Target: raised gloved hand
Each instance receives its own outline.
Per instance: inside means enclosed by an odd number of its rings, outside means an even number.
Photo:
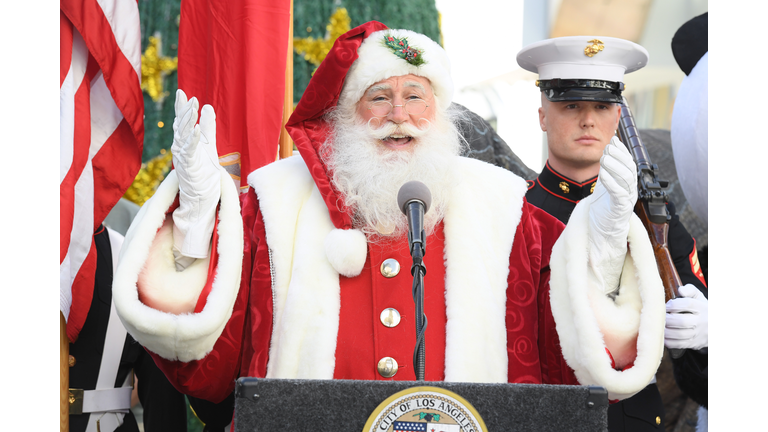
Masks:
[[[672,349],[701,349],[708,346],[708,299],[694,285],[688,284],[679,288],[680,297],[668,301],[666,305],[665,346]]]
[[[177,263],[177,269],[183,269],[196,258],[207,258],[215,219],[216,208],[221,195],[221,177],[216,144],[216,133],[215,114],[211,105],[206,105],[201,109],[200,124],[196,125],[199,102],[194,96],[190,101],[182,90],[177,90],[175,105],[176,116],[173,124],[174,136],[172,149],[174,167],[179,181],[180,197],[180,206],[173,212],[174,228],[174,253]]]
[[[626,147],[614,136],[605,148],[600,161],[600,168],[589,215],[589,256],[594,276],[598,279],[606,294],[610,294],[618,288],[619,280],[627,249],[627,238],[629,231],[629,223],[637,198],[637,170],[635,162]]]

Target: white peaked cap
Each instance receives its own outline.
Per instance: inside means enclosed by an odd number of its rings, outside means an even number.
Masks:
[[[538,42],[523,48],[517,55],[518,64],[525,69],[539,74],[539,79],[536,84],[549,101],[558,102],[582,100],[615,103],[621,103],[623,99],[621,94],[624,89],[623,78],[625,74],[639,69],[646,65],[648,60],[648,53],[643,47],[627,40],[608,37],[592,36],[574,36],[550,39]]]
[[[517,55],[517,62],[523,69],[539,74],[539,80],[564,79],[576,79],[601,80],[615,82],[622,82],[624,74],[638,70],[647,64],[649,57],[647,50],[634,42],[617,38],[597,36],[572,36],[549,39],[534,43],[522,49]],[[594,46],[593,55],[589,57],[586,52]]]

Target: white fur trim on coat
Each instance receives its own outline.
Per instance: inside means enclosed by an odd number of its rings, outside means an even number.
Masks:
[[[457,175],[462,178],[447,208],[444,225],[446,261],[462,264],[447,267],[446,282],[447,324],[446,329],[446,381],[507,382],[506,326],[506,293],[510,251],[520,217],[526,186],[524,181],[505,170],[474,160],[461,158]],[[298,158],[287,158],[258,170],[249,176],[249,183],[257,193],[265,223],[267,240],[272,257],[275,322],[271,344],[267,376],[271,378],[302,378],[329,379],[333,377],[340,308],[339,273],[330,262],[323,244],[334,229],[323,200],[302,160]]]
[[[521,218],[523,198],[527,190],[526,182],[508,171],[477,160],[461,158],[461,181],[451,195],[444,220],[446,274],[446,331],[445,380],[457,382],[507,382],[508,368],[506,313],[509,261],[516,230]]]
[[[258,197],[265,224],[267,242],[272,260],[273,280],[273,329],[267,373],[267,378],[288,378],[329,379],[333,377],[340,308],[339,274],[330,263],[325,252],[324,241],[334,228],[323,199],[301,157],[290,157],[268,165],[250,174],[247,180]]]
[[[338,105],[349,105],[356,104],[370,86],[378,82],[391,77],[411,74],[429,79],[434,93],[443,109],[447,109],[453,98],[453,84],[450,72],[450,62],[444,49],[438,44],[425,35],[407,30],[388,29],[372,33],[361,45],[358,49],[358,57],[349,69],[339,101]],[[409,45],[423,51],[422,56],[425,63],[419,66],[415,66],[400,58],[388,47],[384,45],[384,35],[391,35],[398,38],[407,38]]]
[[[551,269],[550,292],[552,310],[564,357],[582,385],[598,385],[607,388],[610,399],[625,399],[640,391],[651,382],[660,363],[663,352],[665,313],[664,292],[648,235],[639,219],[632,215],[628,238],[629,248],[621,279],[619,293],[614,302],[600,293],[607,292],[599,287],[588,287],[588,267],[587,256],[589,207],[593,200],[594,195],[579,202],[574,210],[564,231],[553,248],[550,263]],[[634,338],[637,333],[637,356],[632,367],[624,371],[613,370],[604,339],[618,340]]]
[[[197,284],[190,282],[189,268],[183,272],[176,272],[171,248],[172,241],[163,230],[173,233],[169,225],[161,229],[165,223],[165,214],[178,193],[178,180],[174,170],[164,180],[152,198],[143,205],[126,234],[113,284],[113,297],[119,315],[128,332],[142,345],[166,359],[186,362],[203,358],[213,347],[229,318],[239,289],[243,250],[243,229],[237,190],[232,187],[231,177],[221,169],[221,204],[219,215],[217,251],[219,255],[217,272],[204,309],[200,313],[178,314],[167,313],[148,307],[139,300],[137,284],[140,277],[147,280],[162,281],[159,289],[168,288],[168,297],[163,300],[160,294],[159,301],[172,302],[174,294],[181,290],[192,291],[195,303],[207,273],[207,264],[192,264],[192,279],[199,279]]]

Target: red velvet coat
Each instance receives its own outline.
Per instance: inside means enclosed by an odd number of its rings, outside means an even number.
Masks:
[[[415,332],[407,240],[403,238],[392,242],[369,243],[368,257],[361,274],[353,278],[340,277],[341,309],[334,378],[348,379],[385,380],[377,373],[376,364],[381,357],[390,356],[397,360],[400,368],[392,380],[415,380],[411,363]],[[241,198],[245,231],[245,248],[241,286],[232,315],[212,352],[203,359],[186,363],[170,361],[154,354],[156,362],[180,391],[190,395],[218,402],[232,392],[236,378],[243,376],[265,377],[266,373],[272,327],[272,295],[269,259],[263,218],[255,194],[252,190]],[[509,383],[579,384],[563,359],[549,304],[549,256],[552,246],[563,228],[562,223],[535,207],[525,203],[521,220],[516,232],[509,267],[506,314]],[[442,250],[444,241],[442,222],[427,240],[425,290],[426,313],[428,320],[426,339],[426,380],[442,380],[445,348],[445,305],[442,280],[445,272]],[[389,329],[379,322],[379,313],[386,307],[396,308],[404,318],[398,326]],[[402,271],[393,279],[384,278],[379,271],[382,260],[391,257],[397,259]]]

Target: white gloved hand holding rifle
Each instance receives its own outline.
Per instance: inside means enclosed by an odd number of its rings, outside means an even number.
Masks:
[[[627,239],[630,227],[629,222],[638,196],[637,183],[637,167],[630,153],[617,137],[613,137],[605,148],[600,161],[600,168],[594,194],[594,201],[590,207],[589,220],[589,257],[593,272],[605,290],[605,294],[610,295],[618,288],[621,271],[627,251]]]

